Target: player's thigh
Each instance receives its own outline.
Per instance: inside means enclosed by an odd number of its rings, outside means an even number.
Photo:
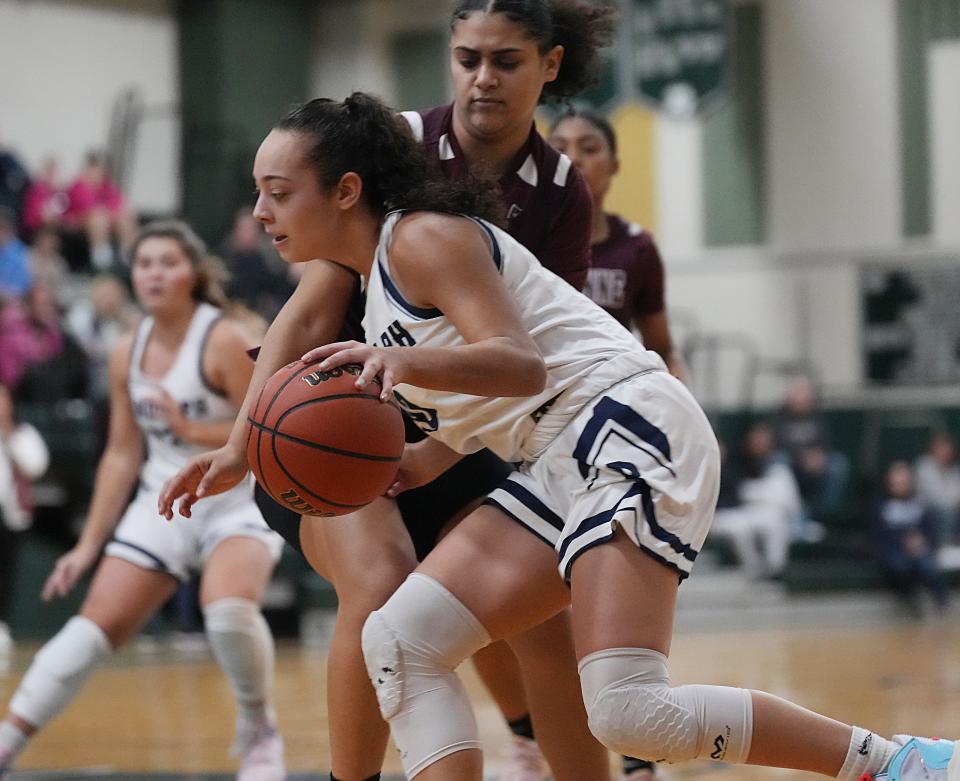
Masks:
[[[394,501],[384,498],[379,498],[357,512],[332,518],[304,516],[301,522],[301,545],[305,555],[314,568],[333,583],[342,605],[355,605],[371,610],[381,606],[417,565],[413,545]]]
[[[664,563],[640,547],[621,529],[617,530],[611,540],[583,552],[572,565],[571,576],[574,638],[578,659],[594,652],[610,648],[647,648],[669,655],[680,574],[676,568]]]
[[[451,530],[419,567],[418,571],[435,579],[455,595],[480,621],[493,639],[508,637],[546,621],[569,604],[570,594],[557,569],[557,558],[554,549],[494,506],[483,505]]]
[[[176,578],[166,572],[144,568],[125,560],[109,555],[103,558],[94,575],[89,591],[79,612],[83,616],[97,624],[106,634],[114,649],[126,643],[155,612],[172,596],[178,584]]]
[[[238,596],[260,604],[266,586],[270,579],[277,559],[276,554],[262,540],[247,536],[229,536],[219,541],[207,557],[203,567],[200,590],[200,605],[205,606],[219,599]]]

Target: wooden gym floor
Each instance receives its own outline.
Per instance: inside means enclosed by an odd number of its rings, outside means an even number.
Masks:
[[[670,658],[674,683],[715,683],[764,689],[845,721],[856,723],[887,735],[895,732],[960,737],[960,624],[955,613],[945,619],[920,621],[895,615],[889,620],[859,621],[856,603],[847,617],[830,616],[812,604],[804,621],[781,620],[787,613],[767,605],[771,621],[755,620],[764,610],[757,610],[735,626],[704,628],[695,621],[680,621]],[[29,747],[11,781],[46,781],[88,778],[170,781],[232,779],[236,764],[226,755],[232,736],[233,706],[225,680],[206,652],[145,654],[134,649],[121,653],[110,665],[93,676],[75,703]],[[278,648],[276,700],[292,780],[327,779],[329,764],[325,707],[324,652],[288,642]],[[700,762],[665,769],[672,781],[761,781],[798,781],[807,774]],[[462,670],[476,703],[487,754],[488,777],[495,779],[508,733],[468,664]],[[9,700],[37,645],[19,645],[10,671],[0,674],[0,703]],[[399,779],[399,765],[390,749],[384,776]]]

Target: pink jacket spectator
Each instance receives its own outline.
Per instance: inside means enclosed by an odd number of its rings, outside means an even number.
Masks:
[[[44,361],[58,354],[63,348],[63,333],[56,324],[41,323],[32,318],[26,307],[14,301],[0,308],[0,382],[11,388],[16,386],[29,364]]]
[[[67,190],[68,203],[64,218],[67,223],[75,225],[81,222],[94,208],[101,207],[105,209],[112,215],[117,215],[125,208],[126,204],[124,197],[118,186],[107,178],[97,184],[93,184],[85,179],[81,178],[74,181]]]

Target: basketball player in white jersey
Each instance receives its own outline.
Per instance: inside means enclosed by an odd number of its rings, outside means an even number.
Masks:
[[[236,753],[241,759],[238,781],[282,781],[286,776],[282,746],[270,700],[274,657],[273,639],[260,610],[260,600],[282,548],[282,539],[268,528],[252,499],[252,481],[245,481],[200,509],[191,522],[164,523],[154,510],[161,485],[192,456],[225,441],[253,370],[245,353],[251,342],[241,323],[224,316],[225,301],[216,276],[217,269],[198,237],[185,223],[161,222],[145,227],[132,247],[132,278],[137,298],[148,314],[134,331],[121,339],[110,358],[111,403],[109,440],[99,465],[88,517],[76,547],[59,559],[43,590],[44,599],[66,595],[102,555],[82,609],[39,651],[12,699],[6,719],[0,725],[0,777],[29,740],[72,701],[94,668],[129,640],[195,569],[202,573],[200,596],[210,646],[231,685],[238,706]],[[135,497],[124,512],[129,496],[139,481]]]
[[[368,670],[409,779],[480,781],[482,761],[471,707],[453,669],[486,643],[543,621],[571,602],[582,690],[592,732],[616,752],[670,762],[704,758],[813,771],[848,781],[870,778],[898,781],[958,781],[960,770],[952,741],[882,736],[825,717],[763,692],[719,686],[671,686],[667,664],[678,585],[689,573],[711,522],[719,481],[719,450],[707,420],[687,390],[611,316],[547,272],[509,234],[460,213],[483,213],[488,204],[482,191],[432,179],[421,150],[400,119],[375,99],[358,92],[342,103],[316,99],[295,109],[262,143],[253,168],[260,191],[255,213],[288,263],[323,257],[365,278],[368,288],[364,327],[373,346],[350,342],[319,347],[303,357],[327,368],[349,362],[363,363],[358,388],[379,377],[385,402],[393,392],[431,437],[409,449],[396,490],[424,483],[462,455],[483,446],[523,466],[447,536],[364,627],[363,641]],[[179,498],[181,513],[190,514],[201,480],[198,469],[165,485],[159,509],[168,516]],[[536,537],[550,539],[554,553]]]

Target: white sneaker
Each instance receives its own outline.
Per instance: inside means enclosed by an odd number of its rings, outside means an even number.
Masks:
[[[550,777],[551,771],[535,740],[519,736],[513,736],[511,742],[505,751],[507,758],[507,763],[500,781],[547,781]]]
[[[891,739],[902,746],[900,750],[894,755],[885,771],[875,776],[865,776],[876,781],[960,781],[960,754],[954,751],[955,743],[949,740],[918,738],[906,735],[896,735]]]
[[[237,781],[285,781],[287,774],[284,758],[284,746],[283,741],[277,729],[275,717],[271,714],[259,720],[238,719],[237,736],[230,753],[243,759],[237,777]]]

